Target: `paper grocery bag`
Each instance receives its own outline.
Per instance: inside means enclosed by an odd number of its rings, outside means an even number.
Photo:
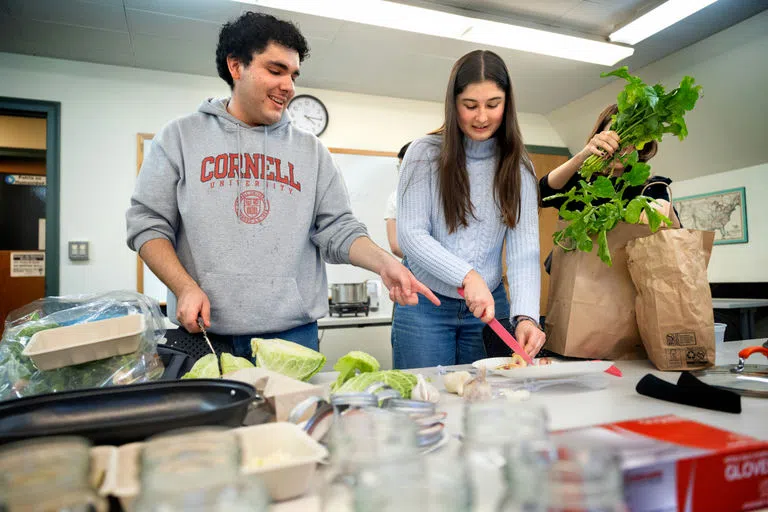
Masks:
[[[648,225],[634,225],[620,223],[606,235],[613,263],[610,267],[598,258],[596,240],[592,253],[577,251],[566,252],[556,245],[553,252],[548,305],[545,324],[547,341],[544,347],[556,353],[566,356],[600,359],[646,359],[646,355],[635,318],[635,289],[627,268],[626,246],[628,241],[651,235]],[[560,220],[556,229],[565,229],[566,223]]]
[[[666,229],[644,238],[631,241],[627,244],[627,266],[637,292],[635,303],[638,326],[643,345],[654,365],[661,370],[688,370],[699,369],[715,364],[714,322],[711,293],[707,273],[707,268],[714,240],[714,232],[685,229]]]

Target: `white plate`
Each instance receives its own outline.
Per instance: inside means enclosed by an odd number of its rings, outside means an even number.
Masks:
[[[553,359],[551,364],[540,366],[536,365],[506,370],[496,370],[498,366],[511,362],[512,357],[497,357],[475,361],[472,366],[479,369],[484,366],[489,373],[502,376],[516,380],[576,377],[581,375],[604,372],[614,363],[610,361],[558,361]],[[534,363],[538,363],[538,359],[534,359]]]

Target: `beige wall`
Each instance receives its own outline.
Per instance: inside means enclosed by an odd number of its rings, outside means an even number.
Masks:
[[[752,166],[768,162],[768,96],[765,85],[768,80],[768,10],[743,22],[641,69],[629,71],[639,76],[647,83],[661,82],[669,88],[679,83],[684,75],[692,75],[703,88],[703,95],[696,107],[686,118],[690,134],[683,143],[672,137],[665,138],[657,155],[651,162],[654,173],[681,180]],[[598,113],[607,105],[616,101],[616,97],[625,82],[617,81],[550,113],[547,118],[573,153],[581,149]]]
[[[0,115],[0,147],[32,149],[46,149],[46,120],[38,118],[28,118],[13,116],[6,116]]]
[[[768,194],[768,163],[760,165],[713,174],[688,180],[679,181],[672,184],[672,190],[675,198],[679,198],[715,192],[726,189],[744,187],[746,196],[746,211],[748,238],[748,243],[714,245],[708,268],[709,281],[714,283],[731,282],[768,282],[768,207],[764,201]]]

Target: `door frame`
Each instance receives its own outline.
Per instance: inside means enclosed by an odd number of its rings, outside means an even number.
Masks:
[[[45,296],[52,296],[59,295],[60,231],[60,147],[61,102],[6,97],[0,96],[0,110],[22,114],[27,113],[39,116],[43,114],[46,119],[46,221],[45,248]]]

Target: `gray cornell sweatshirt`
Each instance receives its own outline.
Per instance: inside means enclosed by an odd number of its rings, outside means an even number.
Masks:
[[[345,184],[326,147],[315,136],[294,127],[287,112],[274,125],[250,127],[226,112],[227,99],[204,100],[197,112],[168,123],[155,138],[141,169],[126,217],[128,246],[137,252],[149,239],[164,238],[172,243],[183,266],[207,294],[211,304],[211,331],[220,334],[259,334],[277,332],[303,325],[328,314],[327,281],[323,260],[332,263],[349,263],[349,249],[355,239],[367,235],[366,227],[353,216]],[[176,298],[168,291],[168,317],[175,321]]]

